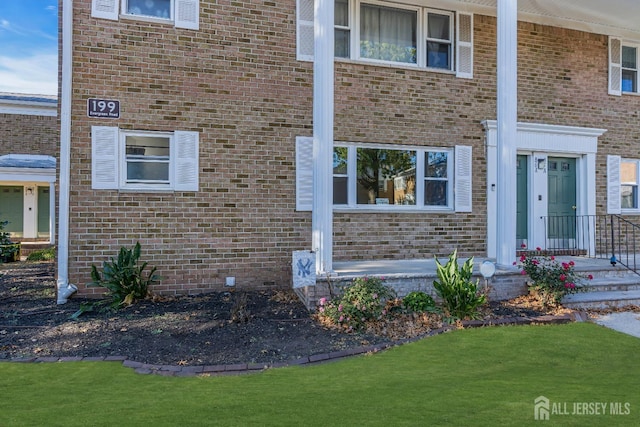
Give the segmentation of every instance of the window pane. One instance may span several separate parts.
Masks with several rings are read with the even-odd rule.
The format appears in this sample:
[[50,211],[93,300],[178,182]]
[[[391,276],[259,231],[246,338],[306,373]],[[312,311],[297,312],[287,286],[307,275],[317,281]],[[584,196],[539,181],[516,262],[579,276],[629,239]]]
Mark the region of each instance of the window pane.
[[126,150],[127,156],[134,155],[139,156],[162,157],[169,158],[169,137],[137,136],[126,136]]
[[347,159],[348,151],[347,147],[334,147],[333,158],[333,174],[347,174]]
[[335,57],[346,58],[350,58],[350,30],[335,29],[335,51],[334,53]]
[[362,3],[361,7],[360,26],[360,56],[366,58],[407,63],[416,63],[416,43],[417,12],[380,6],[369,5]]
[[626,46],[622,46],[622,67],[636,69],[637,65],[636,48]]
[[638,92],[637,87],[637,72],[630,70],[622,70],[622,92]]
[[447,172],[448,152],[426,152],[425,155],[425,178],[447,178]]
[[333,177],[333,203],[337,205],[342,204],[348,204],[348,198],[347,194],[348,188],[348,177]]
[[349,4],[348,0],[335,0],[334,13],[334,23],[336,26],[349,27]]
[[621,185],[621,207],[624,209],[638,209],[637,196],[637,186],[633,185]]
[[447,206],[447,181],[436,180],[427,180],[425,183],[425,195],[424,199],[427,206]]
[[628,183],[638,183],[637,168],[637,162],[628,162],[622,161],[620,170],[621,174],[620,178],[621,182]]
[[451,69],[451,45],[446,43],[432,42],[427,42],[427,67],[446,69]]
[[450,40],[450,18],[448,15],[444,15],[429,13],[428,16],[428,31],[427,38],[431,39]]
[[415,187],[416,177],[415,173],[416,157],[416,152],[407,150],[357,148],[357,204],[415,204]]
[[127,14],[148,16],[169,19],[171,18],[170,8],[171,6],[171,0],[128,0],[127,5]]
[[127,182],[138,181],[136,182],[152,181],[169,182],[170,139],[167,137],[143,136],[126,136],[126,144]]
[[127,161],[127,182],[136,181],[156,181],[169,182],[169,162],[153,162],[131,161]]

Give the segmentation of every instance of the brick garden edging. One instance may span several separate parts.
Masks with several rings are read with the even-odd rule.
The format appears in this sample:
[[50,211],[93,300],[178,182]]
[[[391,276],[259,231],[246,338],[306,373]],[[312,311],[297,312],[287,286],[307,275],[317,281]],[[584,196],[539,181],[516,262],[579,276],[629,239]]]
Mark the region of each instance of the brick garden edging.
[[340,351],[314,355],[283,362],[262,364],[258,363],[219,365],[186,366],[172,365],[159,365],[149,364],[133,361],[121,356],[91,357],[44,357],[16,358],[4,360],[4,362],[35,363],[94,361],[110,361],[121,362],[124,367],[132,368],[138,374],[153,374],[165,376],[188,376],[207,375],[216,376],[240,374],[262,371],[268,369],[293,366],[317,364],[337,360],[356,355],[378,352],[393,347],[420,340],[427,337],[437,335],[458,329],[514,325],[551,324],[562,324],[574,322],[585,322],[588,318],[588,313],[575,311],[568,314],[560,315],[546,315],[534,317],[516,317],[487,320],[462,321],[460,325],[448,325],[430,331],[423,335],[398,341],[368,346],[363,346]]

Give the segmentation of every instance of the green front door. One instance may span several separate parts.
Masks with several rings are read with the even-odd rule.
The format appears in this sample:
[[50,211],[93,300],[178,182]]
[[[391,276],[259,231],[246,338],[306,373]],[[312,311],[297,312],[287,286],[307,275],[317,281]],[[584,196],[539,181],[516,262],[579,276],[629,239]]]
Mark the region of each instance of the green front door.
[[10,232],[15,236],[21,237],[23,235],[24,213],[23,188],[22,186],[0,186],[0,221],[8,221],[8,223],[5,227],[4,231]]
[[528,189],[527,156],[523,155],[517,155],[517,195],[516,206],[517,212],[516,233],[517,245],[518,249],[523,244],[527,244],[528,232]]
[[576,231],[576,225],[575,221],[576,213],[576,160],[573,158],[568,158],[548,157],[548,213],[549,219],[547,227],[547,237],[550,239],[575,239]]

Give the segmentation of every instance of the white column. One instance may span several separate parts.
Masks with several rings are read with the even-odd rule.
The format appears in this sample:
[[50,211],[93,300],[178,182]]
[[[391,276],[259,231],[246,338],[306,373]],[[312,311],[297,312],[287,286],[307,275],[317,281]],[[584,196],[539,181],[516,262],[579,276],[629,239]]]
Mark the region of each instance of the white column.
[[517,0],[497,0],[497,159],[497,225],[497,247],[496,260],[499,265],[511,265],[515,259],[516,245],[516,158],[517,150],[516,146],[517,128]]
[[332,271],[333,197],[333,174],[332,170],[333,156],[334,96],[334,0],[315,0],[315,14],[313,96],[313,134],[314,138],[313,159],[314,186],[312,220],[312,247],[316,254],[316,274],[327,274]]
[[23,238],[37,238],[37,187],[35,183],[25,183],[23,189],[24,194],[23,201]]

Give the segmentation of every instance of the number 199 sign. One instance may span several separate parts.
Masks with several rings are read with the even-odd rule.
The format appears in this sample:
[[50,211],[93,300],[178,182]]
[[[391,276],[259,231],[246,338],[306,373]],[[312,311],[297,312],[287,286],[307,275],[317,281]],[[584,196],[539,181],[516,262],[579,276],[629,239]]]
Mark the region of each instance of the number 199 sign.
[[87,113],[89,117],[112,118],[119,118],[120,112],[120,105],[119,101],[115,100],[111,100],[91,98],[87,100]]

